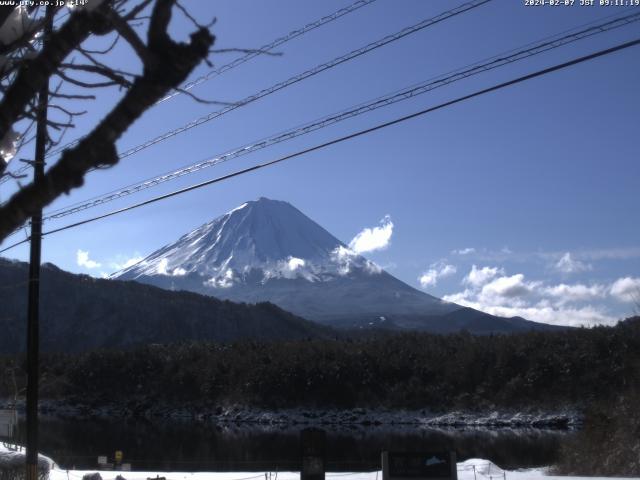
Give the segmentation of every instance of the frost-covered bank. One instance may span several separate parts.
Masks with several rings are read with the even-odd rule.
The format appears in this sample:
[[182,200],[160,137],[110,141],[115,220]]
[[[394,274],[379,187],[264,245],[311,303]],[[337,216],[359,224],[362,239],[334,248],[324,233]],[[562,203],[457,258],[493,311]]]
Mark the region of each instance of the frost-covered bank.
[[582,416],[575,410],[568,409],[554,412],[532,411],[525,412],[503,411],[472,412],[468,411],[432,412],[427,410],[373,409],[360,408],[348,409],[310,409],[302,408],[270,410],[239,406],[206,408],[194,406],[175,407],[163,405],[161,403],[140,405],[111,404],[96,406],[78,403],[74,404],[51,401],[43,401],[40,408],[43,414],[65,417],[81,418],[106,417],[161,419],[187,419],[224,424],[285,425],[356,425],[364,427],[403,425],[430,427],[461,427],[571,429],[579,428],[582,423]]

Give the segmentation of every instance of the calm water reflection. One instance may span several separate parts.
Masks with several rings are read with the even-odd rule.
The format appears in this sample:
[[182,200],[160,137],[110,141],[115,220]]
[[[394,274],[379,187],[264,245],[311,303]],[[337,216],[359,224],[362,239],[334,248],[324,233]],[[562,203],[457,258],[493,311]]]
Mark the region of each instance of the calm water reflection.
[[[150,422],[126,420],[80,420],[42,419],[40,429],[40,451],[52,457],[62,468],[95,469],[98,455],[113,457],[115,450],[123,450],[125,462],[131,462],[134,470],[183,471],[230,470],[257,471],[298,470],[300,453],[299,433],[302,428],[273,429],[242,427],[222,427],[212,424],[188,422]],[[434,450],[453,449],[457,451],[459,460],[476,457],[489,459],[504,468],[530,467],[548,465],[555,461],[560,443],[568,436],[565,432],[496,430],[454,430],[390,429],[370,427],[365,429],[327,430],[328,469],[332,471],[373,470],[379,468],[380,451],[385,450]],[[25,433],[23,425],[19,433]]]

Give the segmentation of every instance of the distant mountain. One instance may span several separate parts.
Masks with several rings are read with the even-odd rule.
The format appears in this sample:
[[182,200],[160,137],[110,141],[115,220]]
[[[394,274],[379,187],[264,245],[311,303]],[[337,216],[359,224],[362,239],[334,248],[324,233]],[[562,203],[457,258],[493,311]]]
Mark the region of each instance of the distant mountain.
[[[188,292],[172,292],[142,284],[101,279],[65,272],[50,264],[44,264],[42,270],[41,295],[41,345],[43,351],[70,352],[101,348],[121,348],[141,344],[187,341],[232,341],[251,338],[264,340],[318,338],[331,336],[329,329],[297,317],[272,304],[264,303],[254,305],[238,304]],[[24,351],[26,338],[27,263],[0,259],[0,353],[13,353]]]
[[447,302],[417,290],[389,274],[368,260],[352,251],[343,243],[287,202],[261,198],[246,203],[215,219],[154,252],[140,262],[113,275],[115,279],[136,281],[174,290],[188,290],[234,301],[251,302],[268,301],[305,318],[328,325],[347,328],[366,328],[417,329],[444,333],[464,329],[478,333],[511,332],[552,327],[518,318],[505,319]]

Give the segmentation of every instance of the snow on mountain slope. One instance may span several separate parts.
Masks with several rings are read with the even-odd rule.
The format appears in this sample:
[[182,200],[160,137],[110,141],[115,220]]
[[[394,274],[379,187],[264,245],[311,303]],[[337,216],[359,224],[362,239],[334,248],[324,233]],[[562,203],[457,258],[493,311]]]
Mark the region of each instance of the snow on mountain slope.
[[327,281],[359,271],[371,274],[382,272],[375,264],[349,250],[347,246],[287,202],[261,198],[256,201],[248,202],[183,236],[174,243],[161,248],[137,264],[114,274],[112,278],[131,279],[159,275],[178,277],[193,274],[199,275],[206,286],[216,289],[225,289],[239,284],[254,283],[256,272],[261,272],[261,284],[277,278],[292,279],[301,278],[310,282]]

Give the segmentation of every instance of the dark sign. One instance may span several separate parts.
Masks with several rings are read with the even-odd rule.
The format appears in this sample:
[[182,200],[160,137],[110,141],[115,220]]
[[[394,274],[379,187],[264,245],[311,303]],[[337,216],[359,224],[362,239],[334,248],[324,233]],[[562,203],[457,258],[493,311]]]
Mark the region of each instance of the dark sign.
[[301,452],[302,460],[301,471],[300,480],[325,480],[326,446],[326,435],[325,431],[315,428],[309,428],[301,431]]
[[439,451],[441,452],[383,452],[382,459],[383,480],[416,479],[422,479],[457,480],[457,466],[455,453]]

